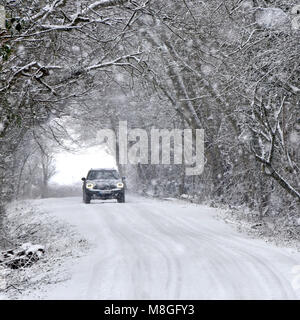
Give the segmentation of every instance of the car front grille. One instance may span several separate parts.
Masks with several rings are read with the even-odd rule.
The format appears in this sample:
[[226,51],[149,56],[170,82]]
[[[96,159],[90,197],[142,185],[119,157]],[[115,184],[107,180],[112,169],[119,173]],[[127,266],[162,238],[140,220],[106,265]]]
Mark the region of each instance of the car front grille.
[[116,187],[116,186],[112,184],[113,185],[98,185],[94,186],[94,189],[103,190],[108,190],[115,189]]

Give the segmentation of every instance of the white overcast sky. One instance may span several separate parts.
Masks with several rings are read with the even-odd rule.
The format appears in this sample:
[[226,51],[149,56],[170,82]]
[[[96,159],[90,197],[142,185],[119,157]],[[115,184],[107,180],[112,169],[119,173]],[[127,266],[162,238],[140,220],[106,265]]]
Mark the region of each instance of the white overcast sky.
[[55,160],[56,169],[57,173],[53,176],[50,182],[55,183],[62,185],[69,185],[80,182],[82,177],[86,177],[88,170],[92,168],[110,168],[115,167],[115,159],[110,155],[106,152],[102,146],[96,146],[83,149],[76,153],[64,151],[56,155]]

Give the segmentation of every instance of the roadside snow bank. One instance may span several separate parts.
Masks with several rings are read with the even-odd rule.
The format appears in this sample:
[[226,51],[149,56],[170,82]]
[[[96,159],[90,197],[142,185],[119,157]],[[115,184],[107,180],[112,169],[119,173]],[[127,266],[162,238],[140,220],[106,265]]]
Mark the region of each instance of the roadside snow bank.
[[254,238],[260,238],[266,242],[271,243],[279,247],[284,247],[289,251],[296,252],[300,252],[300,226],[291,222],[288,224],[285,216],[275,216],[277,217],[268,216],[260,217],[258,212],[253,211],[246,207],[234,207],[220,206],[217,217],[218,218],[235,227],[238,232],[245,233]]
[[[43,210],[39,209],[35,202],[27,200],[13,202],[8,206],[5,221],[7,228],[7,241],[5,250],[2,256],[4,262],[8,261],[3,257],[6,253],[6,259],[10,255],[11,260],[19,261],[18,268],[13,268],[5,263],[1,265],[0,276],[0,299],[21,299],[29,294],[34,297],[36,292],[42,292],[46,286],[70,279],[69,271],[69,265],[76,263],[76,259],[85,254],[89,248],[87,240],[80,236],[74,227],[57,219]],[[27,266],[26,262],[34,260],[34,262]]]
[[7,267],[11,269],[17,269],[26,267],[30,267],[31,265],[39,260],[45,252],[45,250],[43,246],[39,245],[33,245],[30,243],[24,243],[26,244],[22,244],[19,248],[15,249],[5,250],[7,251],[0,252],[0,265],[3,266]]
[[246,234],[254,239],[261,239],[268,243],[271,243],[279,247],[284,247],[289,251],[296,252],[300,252],[300,218],[297,218],[292,215],[287,220],[287,217],[283,215],[279,216],[268,216],[260,217],[258,212],[251,210],[245,206],[238,206],[226,205],[210,200],[202,202],[195,196],[183,194],[179,197],[175,198],[170,198],[166,197],[161,199],[169,201],[181,201],[189,203],[207,205],[208,207],[220,209],[217,212],[216,219],[221,220],[228,224],[232,225],[238,232]]

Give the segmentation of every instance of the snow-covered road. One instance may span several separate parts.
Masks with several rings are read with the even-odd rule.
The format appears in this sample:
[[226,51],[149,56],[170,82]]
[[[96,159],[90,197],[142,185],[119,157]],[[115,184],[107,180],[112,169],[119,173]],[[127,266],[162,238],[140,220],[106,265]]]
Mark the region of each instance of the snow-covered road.
[[277,248],[260,240],[254,240],[236,232],[232,227],[214,218],[217,209],[185,203],[181,201],[162,201],[128,197],[128,202],[124,204],[97,201],[88,205],[81,203],[81,198],[69,198],[38,200],[39,205],[64,220],[76,226],[79,230],[94,246],[88,255],[80,259],[71,269],[72,278],[68,282],[57,284],[44,294],[42,298],[67,299],[295,299],[300,298],[300,290],[294,290],[291,283],[298,276],[292,273],[293,267],[300,264],[300,255],[283,248]]

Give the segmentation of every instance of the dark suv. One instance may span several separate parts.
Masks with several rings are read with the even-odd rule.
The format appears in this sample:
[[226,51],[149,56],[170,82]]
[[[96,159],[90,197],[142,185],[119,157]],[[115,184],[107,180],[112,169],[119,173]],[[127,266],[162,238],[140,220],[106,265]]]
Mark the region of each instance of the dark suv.
[[125,202],[125,195],[124,184],[125,176],[121,179],[119,174],[116,169],[90,169],[88,173],[86,178],[82,178],[83,184],[83,202],[88,204],[93,199],[100,199],[104,200],[109,199],[117,199],[118,202],[123,203]]

